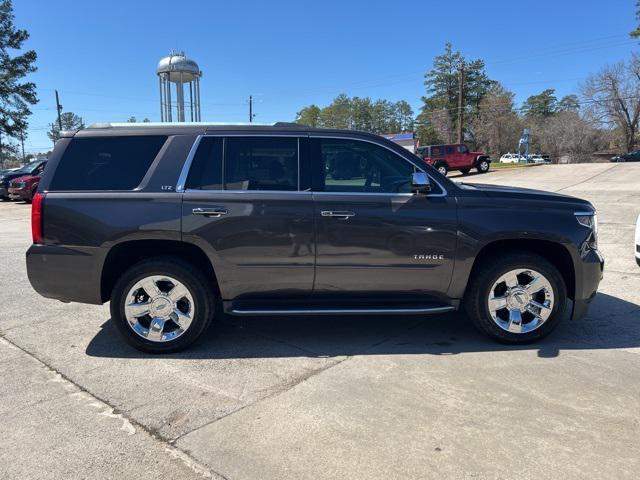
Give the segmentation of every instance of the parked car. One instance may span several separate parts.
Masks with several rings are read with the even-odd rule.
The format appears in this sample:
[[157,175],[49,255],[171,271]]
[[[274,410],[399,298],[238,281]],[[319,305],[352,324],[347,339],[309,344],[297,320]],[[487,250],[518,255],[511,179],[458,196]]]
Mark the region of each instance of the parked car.
[[539,154],[531,154],[528,159],[528,163],[543,164],[550,163],[548,156],[544,156]]
[[635,162],[640,161],[640,150],[636,150],[622,155],[612,157],[610,162]]
[[9,200],[9,183],[15,179],[26,175],[30,176],[35,175],[40,175],[44,169],[47,160],[37,160],[31,162],[20,168],[9,172],[6,172],[0,175],[0,199],[5,200]]
[[499,160],[500,163],[517,163],[521,162],[517,154],[508,153],[503,155],[502,155]]
[[477,169],[478,173],[485,173],[489,171],[491,159],[488,155],[480,152],[471,152],[465,144],[450,144],[448,145],[432,145],[419,147],[416,151],[417,155],[426,163],[436,168],[441,174],[446,176],[447,172],[452,170],[456,170],[460,171],[464,174],[468,174],[472,168]]
[[[266,317],[270,315],[437,314],[463,308],[475,326],[498,341],[517,344],[538,340],[553,331],[565,314],[574,320],[585,313],[602,277],[604,261],[598,250],[595,211],[591,203],[574,197],[527,189],[454,183],[401,146],[373,134],[281,124],[266,126],[113,124],[67,133],[57,142],[32,203],[32,244],[26,255],[28,277],[35,290],[46,297],[67,301],[100,304],[109,301],[112,321],[128,343],[145,352],[173,352],[194,343],[215,318],[218,304],[229,315]],[[334,171],[349,171],[349,178],[332,176]]]
[[[9,182],[8,192],[10,199],[17,200],[23,200],[29,202],[31,201],[37,189],[40,179],[41,171],[37,171],[31,175],[27,175],[13,179]],[[45,168],[43,164],[42,169]]]
[[637,221],[635,235],[635,254],[636,262],[640,267],[640,216],[639,214]]

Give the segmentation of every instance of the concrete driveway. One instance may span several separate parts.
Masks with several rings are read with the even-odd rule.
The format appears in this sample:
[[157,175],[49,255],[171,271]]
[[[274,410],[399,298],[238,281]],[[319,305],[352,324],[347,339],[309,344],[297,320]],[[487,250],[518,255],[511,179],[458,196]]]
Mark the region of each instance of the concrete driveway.
[[107,307],[67,304],[41,298],[30,289],[24,266],[24,252],[30,242],[29,205],[0,202],[0,361],[3,367],[0,373],[0,478],[225,478],[229,479],[550,478],[640,478],[640,271],[633,258],[633,227],[640,208],[640,164],[595,164],[535,167],[459,177],[463,181],[517,185],[561,192],[590,199],[599,211],[601,247],[607,261],[605,277],[588,317],[576,323],[565,322],[552,336],[538,344],[521,347],[502,347],[474,331],[461,314],[421,318],[414,317],[223,319],[196,347],[179,355],[148,357],[124,345],[110,323]]

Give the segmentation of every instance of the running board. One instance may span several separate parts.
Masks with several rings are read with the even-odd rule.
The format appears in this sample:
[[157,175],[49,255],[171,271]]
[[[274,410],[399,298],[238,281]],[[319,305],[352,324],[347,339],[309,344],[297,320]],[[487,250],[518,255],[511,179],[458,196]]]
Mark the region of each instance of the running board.
[[449,312],[457,309],[453,306],[438,306],[436,307],[417,307],[395,308],[335,309],[243,309],[237,308],[231,309],[228,313],[239,316],[273,316],[296,315],[355,315],[372,314],[376,315],[397,314],[411,315],[424,314],[439,314]]

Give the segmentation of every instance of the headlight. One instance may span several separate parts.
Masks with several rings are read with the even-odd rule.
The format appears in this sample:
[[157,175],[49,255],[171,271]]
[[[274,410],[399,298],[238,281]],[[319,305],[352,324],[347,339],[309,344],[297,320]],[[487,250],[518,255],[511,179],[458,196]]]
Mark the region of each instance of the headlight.
[[597,239],[598,231],[597,216],[595,212],[575,212],[575,217],[579,224],[590,229],[592,233],[590,237],[587,241],[589,247],[593,249],[597,249]]

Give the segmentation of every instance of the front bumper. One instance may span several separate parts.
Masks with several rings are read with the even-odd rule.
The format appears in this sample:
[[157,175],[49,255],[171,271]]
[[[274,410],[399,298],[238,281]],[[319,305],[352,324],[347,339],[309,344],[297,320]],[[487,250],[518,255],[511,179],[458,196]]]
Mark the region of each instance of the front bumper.
[[596,294],[600,282],[603,277],[604,267],[604,259],[598,250],[588,250],[576,267],[575,295],[571,319],[574,320],[581,318],[587,313],[589,306]]
[[8,196],[13,199],[29,199],[30,197],[30,192],[23,188],[22,189],[16,188],[11,188],[11,186],[8,190]]
[[0,197],[7,197],[8,195],[7,187],[3,186],[5,185],[0,185]]

